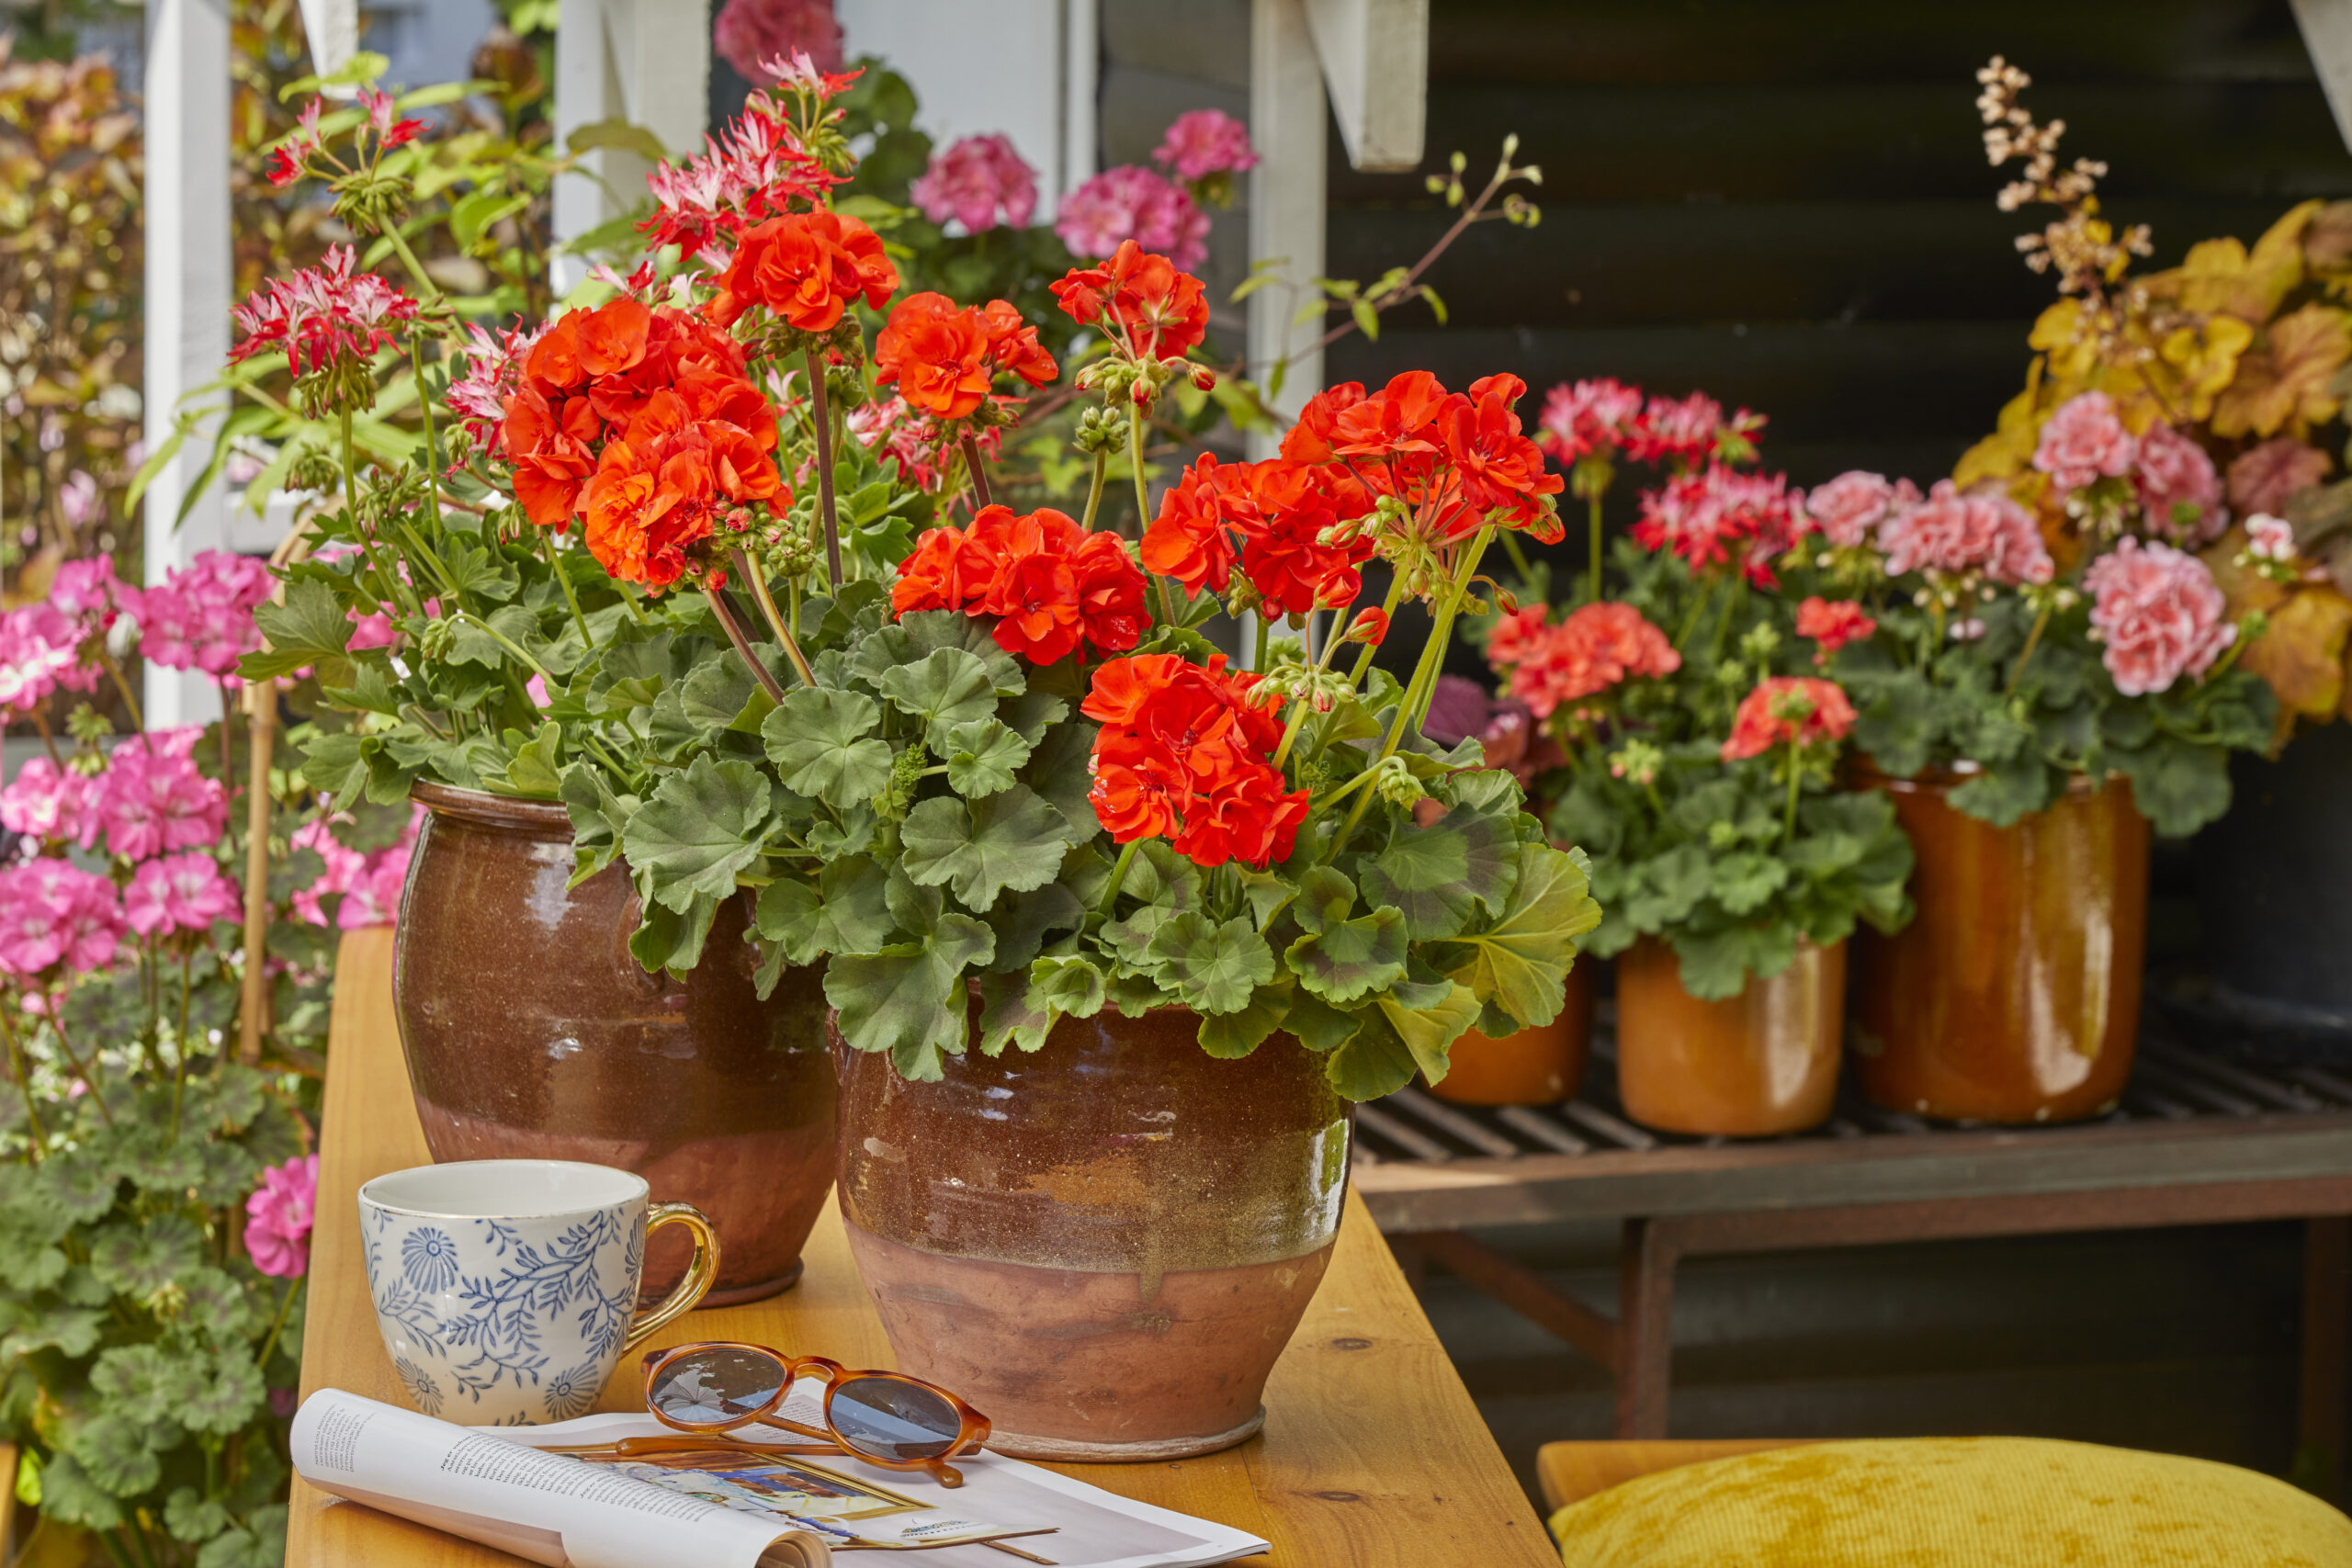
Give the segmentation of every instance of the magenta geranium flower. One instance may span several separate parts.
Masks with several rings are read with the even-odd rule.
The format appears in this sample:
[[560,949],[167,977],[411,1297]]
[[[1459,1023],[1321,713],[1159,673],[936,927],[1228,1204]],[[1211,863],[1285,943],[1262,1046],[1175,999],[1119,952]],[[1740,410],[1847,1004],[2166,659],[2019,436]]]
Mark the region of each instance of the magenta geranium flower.
[[313,1153],[263,1170],[260,1185],[246,1200],[245,1247],[257,1271],[278,1278],[298,1278],[308,1272],[309,1243],[313,1224],[319,1159]]
[[2120,694],[2133,696],[2165,692],[2184,675],[2200,676],[2236,638],[2237,626],[2224,619],[2225,599],[2205,565],[2193,555],[2160,543],[2145,543],[2127,537],[2111,552],[2094,561],[2084,577],[2085,589],[2094,597],[2089,621],[2106,642],[2102,659]]
[[0,972],[24,976],[36,976],[61,964],[77,973],[87,973],[111,964],[119,944],[123,920],[111,881],[59,859],[44,857],[0,870]]
[[165,668],[198,671],[232,681],[238,659],[262,646],[252,611],[272,594],[274,583],[266,562],[223,551],[199,551],[188,568],[168,573],[165,582],[140,594],[141,649],[146,659]]
[[1002,222],[1015,228],[1026,226],[1034,214],[1037,197],[1035,173],[1004,135],[967,136],[933,157],[926,170],[910,186],[910,198],[931,221],[943,224],[953,219],[973,234]]
[[1210,220],[1197,206],[1188,191],[1148,168],[1124,164],[1092,177],[1063,198],[1055,224],[1057,233],[1074,254],[1091,261],[1110,257],[1126,240],[1134,240],[1143,250],[1166,255],[1179,270],[1194,267],[1205,257]]
[[[85,837],[85,823],[98,789],[97,779],[58,765],[45,755],[28,758],[5,789],[0,787],[0,827],[37,840],[75,840]],[[92,828],[87,835],[94,840],[96,832]]]
[[209,852],[194,851],[149,860],[139,866],[123,894],[123,913],[129,927],[142,936],[166,935],[175,931],[205,931],[216,921],[235,918],[241,902],[237,887],[225,877]]
[[1643,394],[1638,389],[1604,378],[1555,385],[1547,395],[1535,439],[1555,460],[1565,467],[1591,453],[1611,451],[1626,446],[1629,429],[1643,409]]
[[1151,155],[1154,162],[1172,170],[1178,177],[1190,183],[1216,174],[1244,172],[1255,166],[1259,160],[1250,144],[1247,126],[1219,110],[1204,108],[1182,113],[1170,126]]
[[178,729],[127,738],[116,746],[99,783],[95,810],[90,814],[112,854],[127,860],[142,861],[162,853],[218,843],[226,829],[228,800],[222,784],[203,774],[189,753],[201,727],[183,727]]

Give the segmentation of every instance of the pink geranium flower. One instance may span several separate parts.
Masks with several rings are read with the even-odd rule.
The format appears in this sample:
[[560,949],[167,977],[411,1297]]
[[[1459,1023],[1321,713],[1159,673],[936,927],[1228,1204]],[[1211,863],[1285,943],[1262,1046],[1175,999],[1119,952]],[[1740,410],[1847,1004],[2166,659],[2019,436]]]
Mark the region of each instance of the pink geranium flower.
[[2236,638],[2237,626],[2224,619],[2225,598],[2204,564],[2194,556],[2160,543],[2144,543],[2126,536],[2114,550],[2093,562],[2084,577],[2084,586],[2093,598],[2090,623],[2106,642],[2102,659],[2121,694],[2139,695],[2165,692],[2183,675],[2200,676]]
[[262,646],[252,612],[273,592],[274,582],[266,561],[222,551],[198,552],[188,568],[168,573],[165,582],[141,594],[139,608],[143,657],[166,668],[200,671],[214,677],[232,679],[238,659]]
[[2101,391],[2082,392],[2058,407],[2044,423],[2032,467],[2051,476],[2059,491],[2071,491],[2087,486],[2102,477],[2119,476],[2132,470],[2138,446],[2118,418],[2110,399]]
[[1774,579],[1770,564],[1791,542],[1804,492],[1789,489],[1783,474],[1745,473],[1720,464],[1673,478],[1662,490],[1640,494],[1641,513],[1633,532],[1637,544],[1652,551],[1669,549],[1697,570],[1731,559],[1736,550],[1745,574],[1760,585],[1770,586]]
[[1894,511],[1917,504],[1921,497],[1908,479],[1891,481],[1880,474],[1853,469],[1807,492],[1805,507],[1810,519],[1831,546],[1842,548],[1856,547],[1868,542],[1872,530]]
[[0,870],[0,971],[27,977],[62,964],[77,973],[88,973],[112,963],[119,943],[123,919],[112,883],[104,876],[78,868],[62,860],[44,857]]
[[2326,452],[2290,436],[2281,435],[2256,446],[2232,459],[2228,470],[2228,498],[2244,513],[2280,513],[2294,492],[2319,484],[2332,469],[2332,460]]
[[1644,399],[1640,389],[1606,378],[1555,385],[1547,395],[1535,440],[1557,462],[1565,468],[1591,453],[1607,453],[1625,446],[1630,427],[1642,410]]
[[1210,220],[1196,205],[1189,192],[1153,171],[1137,165],[1124,165],[1105,171],[1084,183],[1063,199],[1055,223],[1056,232],[1074,254],[1091,261],[1110,257],[1127,239],[1136,241],[1144,250],[1166,255],[1180,269],[1190,269],[1205,257]]
[[797,51],[805,52],[820,71],[839,71],[842,62],[843,37],[831,0],[728,0],[713,24],[713,42],[721,56],[747,81],[757,86],[767,86],[781,78],[772,64]]
[[313,1225],[319,1160],[315,1154],[294,1158],[263,1171],[260,1185],[246,1200],[245,1247],[254,1268],[264,1274],[280,1278],[298,1278],[308,1272],[310,1239]]
[[2222,480],[2211,457],[2198,443],[2162,422],[2156,422],[2139,439],[2136,483],[2149,533],[2192,549],[2220,535],[2227,525],[2228,514],[2222,505]]
[[292,847],[315,851],[325,863],[323,872],[309,887],[295,892],[291,902],[297,916],[310,923],[322,926],[330,922],[322,900],[331,896],[341,897],[333,923],[344,931],[390,924],[395,919],[407,870],[424,813],[421,807],[413,811],[408,826],[399,841],[371,854],[349,848],[334,837],[332,820],[322,818],[309,822],[292,835]]
[[953,219],[973,234],[1002,223],[1016,228],[1027,226],[1034,213],[1037,197],[1034,169],[1024,162],[1007,137],[994,134],[966,137],[933,157],[926,170],[910,186],[910,198],[931,221],[943,224]]
[[[2288,522],[2276,516],[2258,514],[2248,519],[2245,525],[2248,539],[2247,551],[2256,559],[2281,563],[2292,562],[2298,557],[2292,526]],[[0,795],[0,824],[5,824],[6,797]]]
[[1186,182],[1196,182],[1215,174],[1243,172],[1254,167],[1259,160],[1250,142],[1247,126],[1219,110],[1204,108],[1182,113],[1170,126],[1150,157]]
[[85,823],[98,789],[96,779],[56,764],[44,755],[28,759],[5,789],[0,789],[0,828],[39,840],[75,840],[85,837]]
[[2030,514],[1998,490],[1960,491],[1949,479],[1937,481],[1925,501],[1895,512],[1878,526],[1878,543],[1886,555],[1885,569],[1891,577],[1922,570],[1955,577],[1980,574],[1991,581],[2010,585],[2047,582],[2055,568]]
[[21,606],[0,615],[0,712],[21,713],[34,709],[58,689],[93,690],[100,675],[95,663],[84,665],[79,656],[84,628],[52,604],[42,602]]
[[242,903],[237,888],[222,874],[210,853],[199,850],[147,861],[138,867],[123,895],[124,919],[132,931],[149,937],[182,931],[201,932],[217,921],[234,918]]
[[228,801],[222,784],[201,773],[189,753],[202,728],[192,726],[124,739],[115,748],[98,784],[93,809],[85,814],[82,841],[87,848],[102,832],[110,853],[129,861],[143,861],[161,853],[217,843],[226,829]]

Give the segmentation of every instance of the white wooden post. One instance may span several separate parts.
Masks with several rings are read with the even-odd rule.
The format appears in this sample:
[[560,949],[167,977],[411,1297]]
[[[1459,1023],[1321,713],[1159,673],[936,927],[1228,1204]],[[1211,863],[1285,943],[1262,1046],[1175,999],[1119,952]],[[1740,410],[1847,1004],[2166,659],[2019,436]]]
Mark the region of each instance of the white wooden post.
[[[232,279],[229,119],[230,99],[228,0],[148,0],[144,77],[144,434],[151,450],[169,438],[183,394],[219,377],[229,347]],[[152,584],[203,549],[220,547],[227,541],[226,502],[217,484],[198,499],[183,524],[174,520],[209,457],[209,433],[200,431],[155,478],[144,494],[144,577]],[[153,728],[206,722],[219,716],[218,695],[209,676],[149,666],[144,672],[143,716]]]
[[356,0],[300,0],[300,7],[313,73],[324,76],[338,71],[357,51],[358,20]]
[[[582,126],[618,117],[649,130],[674,155],[698,150],[708,120],[710,0],[561,0],[556,41],[554,122],[558,150]],[[583,158],[584,172],[559,177],[553,192],[553,231],[558,242],[570,240],[619,216],[644,197],[649,164],[633,152],[606,147]],[[587,264],[579,257],[559,254],[553,261],[555,288],[565,293],[584,276]]]
[[1352,167],[1364,170],[1397,171],[1416,168],[1422,159],[1424,143],[1429,16],[1429,0],[1304,0],[1306,17]]
[[[1314,345],[1325,329],[1316,322],[1294,328],[1292,321],[1313,279],[1325,271],[1327,114],[1324,83],[1301,0],[1252,0],[1250,135],[1261,162],[1250,175],[1250,253],[1253,259],[1282,258],[1283,274],[1297,287],[1261,288],[1248,300],[1248,352],[1253,379],[1262,380],[1274,361],[1290,355],[1277,407],[1290,416],[1323,384],[1322,351]],[[1255,432],[1249,437],[1252,459],[1272,457],[1279,436]]]

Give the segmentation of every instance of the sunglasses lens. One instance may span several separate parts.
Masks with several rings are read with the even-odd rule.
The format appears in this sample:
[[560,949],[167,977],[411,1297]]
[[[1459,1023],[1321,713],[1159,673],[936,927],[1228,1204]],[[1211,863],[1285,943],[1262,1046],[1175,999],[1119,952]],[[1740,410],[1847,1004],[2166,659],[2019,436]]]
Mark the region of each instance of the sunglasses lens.
[[898,1461],[919,1461],[941,1457],[953,1447],[963,1425],[956,1408],[940,1394],[914,1383],[890,1378],[859,1377],[843,1381],[834,1391],[830,1406],[831,1425],[847,1447],[876,1458]]
[[761,1409],[775,1398],[787,1377],[786,1368],[775,1357],[760,1351],[731,1348],[714,1348],[678,1356],[662,1366],[648,1397],[649,1407],[667,1419],[684,1425],[723,1426]]

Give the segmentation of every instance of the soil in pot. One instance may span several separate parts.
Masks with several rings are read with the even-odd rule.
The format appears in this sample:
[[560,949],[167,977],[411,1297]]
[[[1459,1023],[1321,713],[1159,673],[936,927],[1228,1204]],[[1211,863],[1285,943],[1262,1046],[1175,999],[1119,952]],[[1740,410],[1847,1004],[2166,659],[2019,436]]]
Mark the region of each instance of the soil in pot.
[[1894,937],[1862,931],[1854,1035],[1860,1083],[1874,1104],[1939,1119],[2019,1123],[2082,1119],[2112,1108],[2129,1076],[2138,1029],[2147,915],[2151,831],[2121,777],[2098,786],[2079,776],[2052,807],[2001,829],[1953,809],[1946,797],[1962,777],[1938,774],[1901,781],[1865,773],[1861,781],[1888,790],[1917,858],[1910,890],[1918,912]]
[[1751,978],[1737,996],[1713,1001],[1693,998],[1681,985],[1679,958],[1669,943],[1645,936],[1617,959],[1617,1064],[1621,1100],[1633,1119],[1660,1130],[1704,1135],[1760,1136],[1802,1131],[1826,1121],[1834,1106],[1839,1062],[1845,984],[1846,942],[1822,947],[1800,940],[1793,962],[1777,976]]
[[1451,1049],[1449,1072],[1441,1082],[1424,1085],[1433,1096],[1459,1104],[1487,1106],[1537,1106],[1556,1104],[1574,1096],[1581,1084],[1589,1048],[1596,961],[1587,956],[1568,972],[1563,1010],[1551,1023],[1497,1039],[1472,1030],[1461,1036]]
[[834,1047],[842,1081],[841,1194],[851,1248],[890,1337],[899,1369],[956,1391],[994,1423],[990,1448],[1023,1457],[1070,1460],[1166,1459],[1211,1451],[1247,1438],[1262,1421],[1262,1386],[1322,1278],[1335,1240],[1348,1174],[1351,1110],[1325,1082],[1322,1060],[1278,1032],[1244,1060],[1213,1060],[1198,1046],[1196,1015],[1170,1007],[1130,1020],[1115,1013],[1058,1022],[1039,1052],[949,1057],[942,1082],[906,1082],[885,1058]]
[[[419,783],[414,794],[431,811],[413,854],[396,934],[395,1003],[417,1109],[435,1161],[502,1157],[552,1157],[616,1166],[647,1177],[655,1200],[689,1201],[712,1218],[721,1241],[720,1276],[707,1301],[715,1305],[774,1295],[798,1278],[801,1247],[832,1183],[837,1093],[825,1039],[820,974],[788,970],[766,1002],[756,997],[741,900],[721,908],[700,965],[683,982],[644,971],[627,949],[639,912],[625,870],[616,864],[571,890],[571,825],[562,807]],[[642,1290],[656,1300],[684,1272],[691,1245],[673,1228],[651,1236]]]

